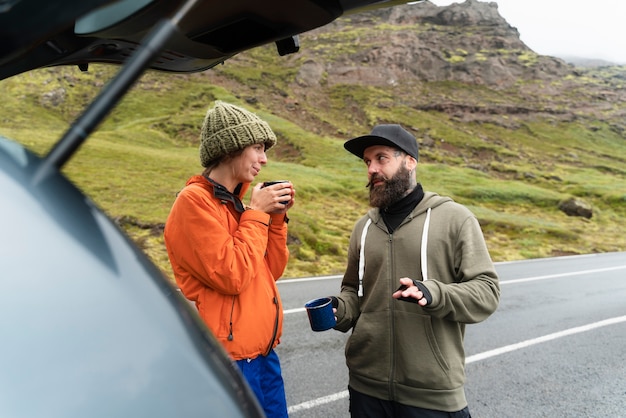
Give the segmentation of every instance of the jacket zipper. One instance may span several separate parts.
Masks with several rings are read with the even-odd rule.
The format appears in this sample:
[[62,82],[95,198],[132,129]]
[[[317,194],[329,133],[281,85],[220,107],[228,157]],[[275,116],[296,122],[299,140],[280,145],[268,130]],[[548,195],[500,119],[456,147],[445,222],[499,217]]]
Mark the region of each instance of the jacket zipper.
[[229,330],[228,341],[232,341],[234,337],[233,336],[233,316],[235,301],[235,296],[233,296],[232,299],[231,311],[230,315],[229,324]]
[[279,319],[279,308],[278,299],[275,295],[273,298],[273,303],[275,304],[276,308],[276,313],[274,327],[273,333],[267,350],[265,356],[269,355],[273,347],[276,336],[278,331]]

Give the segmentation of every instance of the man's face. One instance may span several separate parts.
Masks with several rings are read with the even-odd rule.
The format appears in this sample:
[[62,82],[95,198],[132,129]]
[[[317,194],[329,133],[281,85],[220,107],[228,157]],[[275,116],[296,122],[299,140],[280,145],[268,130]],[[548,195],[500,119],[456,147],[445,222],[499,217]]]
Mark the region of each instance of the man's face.
[[365,149],[363,158],[368,168],[368,186],[370,190],[370,203],[371,207],[385,208],[389,206],[404,197],[411,186],[411,170],[415,167],[412,163],[414,160],[403,152],[395,148],[381,145],[375,145]]

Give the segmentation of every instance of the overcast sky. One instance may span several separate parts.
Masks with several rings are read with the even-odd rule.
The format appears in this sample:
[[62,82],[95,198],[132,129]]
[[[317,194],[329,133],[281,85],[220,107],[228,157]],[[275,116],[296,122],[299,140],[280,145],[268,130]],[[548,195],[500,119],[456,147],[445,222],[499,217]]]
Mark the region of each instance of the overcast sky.
[[[536,53],[555,56],[571,56],[602,59],[626,65],[626,2],[617,0],[497,0],[499,14],[509,23],[519,31],[521,40]],[[440,6],[464,2],[457,0],[429,0],[435,4]]]

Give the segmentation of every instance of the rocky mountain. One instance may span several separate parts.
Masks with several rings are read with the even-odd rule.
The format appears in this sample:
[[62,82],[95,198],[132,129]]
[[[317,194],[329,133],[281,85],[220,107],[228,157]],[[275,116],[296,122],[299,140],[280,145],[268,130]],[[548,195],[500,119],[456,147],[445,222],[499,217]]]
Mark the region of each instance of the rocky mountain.
[[[542,78],[562,77],[570,71],[563,61],[550,57],[537,56],[520,40],[518,31],[507,23],[498,13],[497,4],[469,0],[464,3],[455,3],[447,7],[438,7],[428,1],[414,5],[400,6],[355,16],[347,20],[339,20],[330,26],[319,29],[316,33],[340,32],[345,34],[350,26],[366,28],[383,24],[390,30],[377,30],[360,33],[353,45],[360,48],[358,52],[340,57],[327,68],[329,83],[351,82],[379,85],[406,83],[416,79],[422,81],[456,81],[464,83],[484,84],[494,88],[505,88],[514,85],[519,78],[536,78],[540,72]],[[311,58],[306,67],[319,68],[308,73],[320,74],[319,67],[325,64],[317,53],[317,59]],[[307,82],[314,85],[320,81],[309,78]]]
[[[518,120],[539,117],[567,120],[582,118],[607,121],[622,133],[625,129],[626,67],[612,67],[602,70],[577,67],[558,58],[536,54],[520,40],[519,32],[499,14],[497,3],[469,0],[441,8],[428,1],[361,13],[339,19],[331,24],[301,35],[301,48],[298,53],[277,59],[274,50],[269,46],[234,57],[225,64],[205,73],[214,82],[221,84],[281,114],[296,118],[316,132],[342,132],[347,130],[336,126],[325,130],[314,108],[331,106],[327,99],[341,88],[368,86],[381,89],[399,98],[403,104],[415,109],[443,112],[466,121],[487,121],[516,127]],[[261,66],[268,69],[261,78],[241,78],[242,70]],[[267,96],[267,91],[280,95],[280,100]],[[448,82],[449,88],[445,91],[436,87]],[[304,110],[308,118],[295,110]]]
[[557,56],[561,59],[568,63],[578,67],[592,68],[599,67],[615,66],[624,65],[623,63],[621,64],[601,59],[586,58],[577,56],[564,56]]

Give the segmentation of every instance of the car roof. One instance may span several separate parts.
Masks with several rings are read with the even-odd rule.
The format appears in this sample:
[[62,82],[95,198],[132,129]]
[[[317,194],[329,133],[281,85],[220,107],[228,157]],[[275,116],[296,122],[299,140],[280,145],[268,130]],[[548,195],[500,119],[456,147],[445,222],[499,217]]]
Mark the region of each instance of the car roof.
[[324,25],[343,15],[358,12],[367,8],[387,7],[404,1],[356,0],[275,0],[269,1],[247,0],[203,0],[193,1],[171,0],[123,0],[114,2],[103,0],[64,0],[52,2],[43,0],[6,0],[0,12],[0,80],[36,68],[55,65],[78,65],[84,69],[91,63],[98,62],[120,64],[132,55],[149,31],[165,17],[171,17],[185,9],[177,20],[177,32],[150,67],[161,71],[190,72],[206,70],[243,51],[263,44],[276,43],[280,55],[298,51],[299,45],[297,35]]

